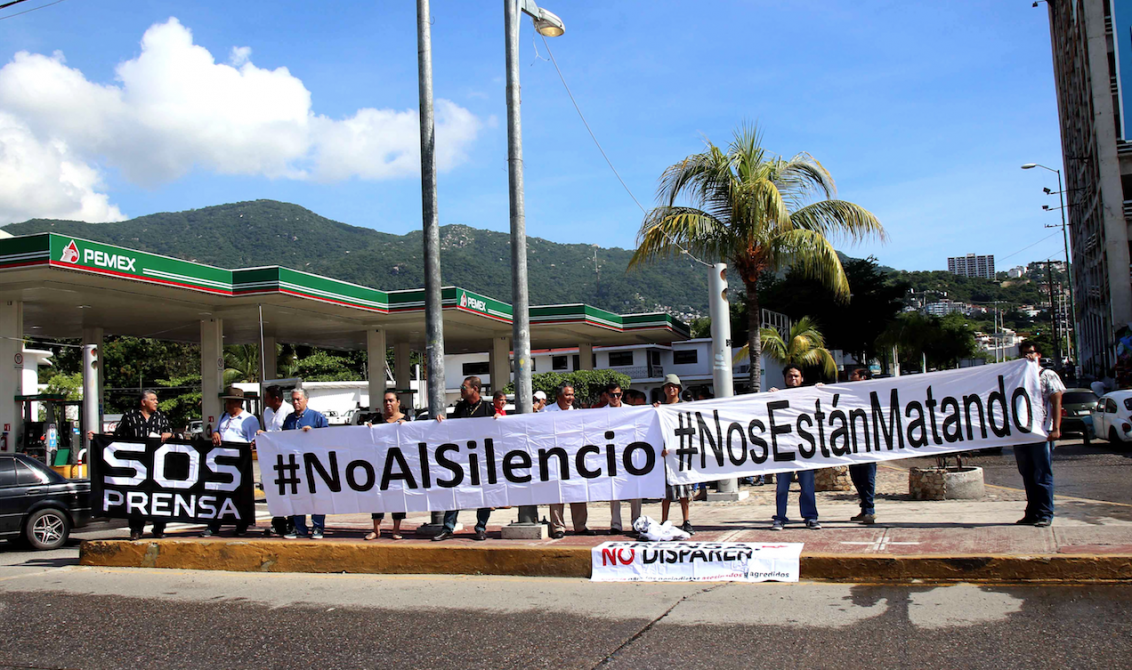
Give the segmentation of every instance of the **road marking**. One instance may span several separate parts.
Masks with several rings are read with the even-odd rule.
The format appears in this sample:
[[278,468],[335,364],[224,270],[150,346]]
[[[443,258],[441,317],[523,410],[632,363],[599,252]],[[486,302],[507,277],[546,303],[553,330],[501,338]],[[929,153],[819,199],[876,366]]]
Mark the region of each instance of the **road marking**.
[[884,552],[889,546],[898,545],[918,545],[921,543],[913,541],[899,542],[890,540],[888,534],[888,529],[885,529],[877,540],[869,542],[851,542],[843,541],[839,544],[848,545],[862,545],[866,547],[866,551],[871,551]]

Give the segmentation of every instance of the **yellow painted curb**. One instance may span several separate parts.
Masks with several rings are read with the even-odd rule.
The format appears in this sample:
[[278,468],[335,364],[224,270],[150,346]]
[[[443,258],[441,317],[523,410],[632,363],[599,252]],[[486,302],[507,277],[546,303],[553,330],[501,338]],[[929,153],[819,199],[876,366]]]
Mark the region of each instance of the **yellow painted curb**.
[[[351,542],[173,539],[147,541],[107,540],[83,541],[80,551],[80,563],[85,566],[312,573],[403,574],[467,574],[589,578],[591,566],[591,550],[587,547],[522,546],[398,545]],[[801,556],[801,577],[806,580],[861,583],[926,581],[937,582],[1069,582],[1132,581],[1132,555],[932,555],[896,556],[820,554]]]

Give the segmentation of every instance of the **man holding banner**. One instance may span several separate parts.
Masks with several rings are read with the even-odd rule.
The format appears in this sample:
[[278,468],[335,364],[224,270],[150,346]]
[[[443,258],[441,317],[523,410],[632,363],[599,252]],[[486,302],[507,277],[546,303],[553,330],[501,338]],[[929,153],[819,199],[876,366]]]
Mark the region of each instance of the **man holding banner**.
[[[1047,435],[1046,440],[1015,446],[1014,451],[1018,469],[1023,479],[1027,502],[1024,516],[1015,523],[1043,527],[1051,525],[1054,512],[1054,485],[1052,467],[1052,451],[1056,441],[1060,436],[1061,412],[1061,395],[1066,389],[1055,371],[1042,368],[1039,373],[1040,393],[1045,412],[1043,428]],[[1020,354],[1034,366],[1040,368],[1041,351],[1032,341],[1025,341],[1020,347]]]
[[[849,520],[866,525],[875,525],[875,489],[877,466],[875,462],[848,465],[850,478],[857,491],[860,502],[861,512]],[[868,381],[873,376],[867,367],[858,367],[849,374],[849,382]]]
[[[119,422],[114,433],[115,438],[142,439],[149,437],[159,437],[163,442],[172,437],[172,429],[166,417],[158,408],[158,398],[153,390],[144,390],[140,395],[138,408],[127,411]],[[144,529],[144,519],[129,518],[130,540],[140,540]],[[156,520],[153,524],[153,536],[158,539],[164,536],[166,522]]]
[[[486,402],[481,395],[482,382],[477,376],[469,376],[464,379],[460,388],[462,400],[455,406],[452,419],[465,418],[488,417],[494,416],[494,410],[492,404]],[[442,531],[433,537],[431,541],[445,541],[453,536],[458,518],[459,510],[445,511]],[[474,539],[478,541],[486,541],[486,526],[491,514],[491,508],[478,508]],[[445,417],[443,411],[437,415],[437,421],[443,421]]]
[[[284,419],[283,431],[300,430],[307,432],[315,428],[326,428],[330,426],[326,417],[319,412],[308,408],[309,395],[305,388],[297,388],[292,391],[292,403],[294,411]],[[293,529],[284,536],[288,539],[295,539],[301,536],[307,537],[306,515],[293,515],[292,520]],[[313,530],[310,536],[313,539],[323,539],[325,530],[325,514],[311,514]]]
[[[821,530],[816,505],[815,482],[814,469],[798,470],[797,477],[800,487],[800,511],[807,528],[813,530]],[[771,530],[782,531],[787,520],[789,490],[792,479],[791,473],[780,473],[777,478],[776,503],[776,514],[773,519]],[[801,387],[804,381],[800,366],[788,363],[783,370],[784,386],[788,389]],[[778,390],[772,387],[771,391]]]
[[[243,409],[244,391],[238,387],[229,386],[222,397],[225,402],[225,414],[218,423],[217,429],[212,434],[212,445],[219,447],[224,442],[238,444],[242,443],[250,446],[254,441],[260,427],[256,417]],[[218,533],[222,523],[218,520],[211,522],[201,534],[202,537],[210,537]],[[236,523],[235,536],[242,536],[246,534],[249,524],[247,518]]]

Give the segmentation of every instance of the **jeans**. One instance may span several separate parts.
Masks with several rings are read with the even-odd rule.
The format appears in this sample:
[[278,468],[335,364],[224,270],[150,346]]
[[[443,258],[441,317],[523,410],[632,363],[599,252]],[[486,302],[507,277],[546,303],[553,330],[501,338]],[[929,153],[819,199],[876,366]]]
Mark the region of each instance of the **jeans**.
[[[292,517],[295,533],[298,535],[309,535],[305,515],[297,515]],[[311,519],[314,530],[325,531],[325,521],[326,515],[311,514]]]
[[[797,476],[801,488],[800,503],[800,511],[804,520],[817,520],[818,514],[816,507],[814,470],[801,470],[793,474]],[[776,499],[777,513],[774,518],[784,523],[788,521],[787,515],[788,497],[790,485],[792,479],[792,473],[778,473],[777,480]]]
[[1030,444],[1014,446],[1014,449],[1018,470],[1023,480],[1027,501],[1025,517],[1035,520],[1054,517],[1054,482],[1052,468],[1052,442],[1039,442]]
[[877,466],[875,462],[866,464],[852,465],[848,466],[850,476],[859,496],[862,513],[867,514],[875,514],[874,500]]
[[[485,531],[487,523],[491,514],[491,508],[480,508],[476,510],[476,520],[475,531]],[[444,530],[450,533],[455,531],[459,510],[445,511],[443,524]]]

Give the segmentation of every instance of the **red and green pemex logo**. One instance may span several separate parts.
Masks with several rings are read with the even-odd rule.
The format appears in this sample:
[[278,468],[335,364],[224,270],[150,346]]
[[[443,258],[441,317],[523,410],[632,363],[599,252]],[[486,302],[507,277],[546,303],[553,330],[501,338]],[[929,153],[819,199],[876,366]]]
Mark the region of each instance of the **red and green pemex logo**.
[[61,257],[61,262],[70,263],[78,263],[80,256],[79,251],[75,241],[72,239],[63,249]]

